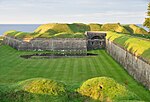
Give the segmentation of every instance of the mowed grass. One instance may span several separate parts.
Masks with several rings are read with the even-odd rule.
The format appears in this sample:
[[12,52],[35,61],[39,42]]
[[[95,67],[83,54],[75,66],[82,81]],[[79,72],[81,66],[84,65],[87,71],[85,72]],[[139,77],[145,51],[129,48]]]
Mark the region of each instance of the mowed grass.
[[36,53],[37,52],[18,51],[8,46],[0,46],[0,84],[8,83],[8,84],[12,83],[16,83],[16,82],[31,78],[35,78],[39,77],[52,79],[56,80],[61,81],[69,85],[78,86],[78,87],[85,81],[90,78],[104,76],[113,78],[118,82],[121,84],[125,85],[128,89],[136,94],[143,100],[150,102],[150,92],[144,88],[141,84],[137,83],[124,69],[107,54],[105,50],[100,50],[90,51],[90,52],[99,54],[97,55],[99,56],[92,57],[72,58],[66,58],[46,59],[26,59],[20,58],[20,54],[21,55]]

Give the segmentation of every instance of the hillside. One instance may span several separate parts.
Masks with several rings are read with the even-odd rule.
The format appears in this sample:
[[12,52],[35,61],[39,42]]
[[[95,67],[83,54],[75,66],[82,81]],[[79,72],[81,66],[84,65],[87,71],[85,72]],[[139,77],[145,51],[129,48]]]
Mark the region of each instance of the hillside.
[[88,25],[90,27],[90,31],[101,31],[102,30],[101,26],[102,28],[102,24],[95,24],[97,23],[94,24],[92,23]]
[[87,24],[79,23],[67,24],[55,23],[52,23],[48,24],[44,24],[38,27],[34,32],[30,33],[18,31],[9,31],[4,33],[4,35],[6,35],[18,38],[85,38],[84,34],[86,30],[87,31],[112,31],[120,33],[133,34],[148,34],[147,31],[142,28],[132,24],[133,25],[122,25],[119,23],[109,24]]
[[144,29],[134,24],[129,24],[131,25],[123,25],[123,27],[127,29],[130,33],[135,34],[148,34],[148,32]]
[[147,40],[142,38],[129,35],[117,33],[115,32],[108,32],[106,38],[106,39],[110,39],[109,40],[114,42],[115,43],[121,46],[130,52],[136,55],[141,57],[146,60],[150,62],[150,40]]
[[122,33],[130,33],[128,30],[118,23],[114,24],[103,24],[101,28],[103,31],[112,31]]

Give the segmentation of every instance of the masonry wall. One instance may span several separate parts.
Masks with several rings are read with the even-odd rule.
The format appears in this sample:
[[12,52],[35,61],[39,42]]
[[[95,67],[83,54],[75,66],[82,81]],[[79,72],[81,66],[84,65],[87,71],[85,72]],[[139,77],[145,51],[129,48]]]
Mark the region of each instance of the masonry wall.
[[[65,51],[69,53],[69,52],[82,53],[86,53],[87,51],[87,41],[86,39],[78,38],[67,38],[63,39],[65,38],[51,39],[39,38],[33,39],[28,42],[23,41],[23,40],[10,37],[6,36],[5,35],[3,42],[3,43],[19,50],[44,50],[57,51],[61,51],[65,52]],[[26,40],[28,40],[27,38]]]
[[150,63],[147,61],[139,57],[137,57],[131,53],[127,51],[120,46],[108,40],[106,40],[106,48],[108,53],[117,61],[127,70],[129,74],[133,76],[136,80],[140,82],[150,90]]

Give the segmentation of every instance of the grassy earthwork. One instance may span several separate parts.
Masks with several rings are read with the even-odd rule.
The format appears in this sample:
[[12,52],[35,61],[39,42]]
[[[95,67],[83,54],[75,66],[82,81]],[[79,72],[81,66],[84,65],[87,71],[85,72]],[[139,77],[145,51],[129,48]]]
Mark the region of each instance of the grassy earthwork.
[[[0,86],[8,85],[19,82],[20,81],[32,78],[37,78],[37,77],[50,79],[63,82],[64,83],[70,87],[69,90],[74,90],[80,87],[82,83],[90,78],[97,77],[101,77],[105,76],[106,77],[110,77],[114,79],[119,83],[126,86],[131,92],[133,92],[140,97],[142,101],[150,102],[150,92],[143,87],[142,85],[137,82],[126,72],[122,66],[121,66],[108,55],[105,50],[94,50],[89,52],[98,54],[98,56],[87,57],[79,58],[66,58],[46,59],[24,59],[19,56],[22,55],[35,53],[37,53],[38,52],[25,51],[18,51],[8,46],[0,46],[0,75]],[[41,97],[35,96],[34,102],[38,102],[36,101],[45,102],[50,98],[45,95]],[[1,88],[0,87],[0,92],[5,89]]]

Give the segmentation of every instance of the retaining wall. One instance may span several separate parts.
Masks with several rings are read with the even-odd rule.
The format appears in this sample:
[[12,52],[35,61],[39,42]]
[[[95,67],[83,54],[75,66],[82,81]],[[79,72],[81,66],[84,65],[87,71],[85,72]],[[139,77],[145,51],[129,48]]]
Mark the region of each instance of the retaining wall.
[[108,53],[117,61],[127,70],[129,74],[133,76],[136,80],[140,82],[150,90],[150,63],[147,61],[141,58],[136,56],[133,54],[129,52],[128,51],[117,44],[114,43],[108,40],[106,40],[106,48]]
[[[31,39],[26,39],[26,41],[25,41],[21,39],[17,39],[12,37],[5,36],[3,42],[6,45],[12,46],[12,47],[17,49],[20,50],[45,50],[56,51],[71,52],[82,53],[86,53],[87,51],[87,41],[86,39],[78,38],[63,38],[53,39],[37,38],[33,39],[29,40]],[[29,42],[26,42],[27,41]]]

